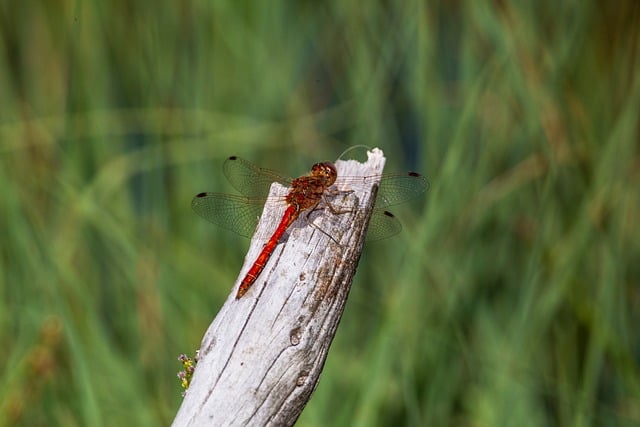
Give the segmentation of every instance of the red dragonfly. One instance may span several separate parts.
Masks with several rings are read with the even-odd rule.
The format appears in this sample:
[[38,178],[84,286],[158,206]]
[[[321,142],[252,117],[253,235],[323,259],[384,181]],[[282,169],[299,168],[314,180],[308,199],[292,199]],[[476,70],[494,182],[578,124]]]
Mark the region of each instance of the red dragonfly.
[[[391,213],[379,209],[404,202],[421,194],[429,187],[425,177],[416,172],[360,177],[339,176],[333,163],[325,162],[314,164],[309,174],[293,179],[287,178],[272,170],[261,168],[248,161],[232,155],[224,162],[223,171],[228,180],[243,196],[205,192],[197,194],[192,201],[192,208],[198,215],[215,224],[249,238],[253,234],[258,219],[265,203],[285,203],[287,207],[278,226],[258,257],[243,279],[236,294],[236,299],[241,298],[249,289],[261,273],[273,253],[278,242],[290,225],[305,211],[312,212],[334,184],[342,187],[369,186],[380,180],[374,213],[371,217],[367,240],[374,240],[389,237],[399,232],[401,228],[399,221]],[[267,197],[271,184],[276,181],[290,187],[288,194],[284,197]]]

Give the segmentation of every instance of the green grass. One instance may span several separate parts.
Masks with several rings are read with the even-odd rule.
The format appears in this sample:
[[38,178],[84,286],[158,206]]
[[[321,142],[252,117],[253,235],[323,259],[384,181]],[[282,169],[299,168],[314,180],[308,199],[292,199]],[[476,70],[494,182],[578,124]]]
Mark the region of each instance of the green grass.
[[190,197],[201,191],[231,191],[220,172],[223,158],[235,154],[291,175],[303,174],[314,161],[335,159],[348,145],[380,146],[388,156],[387,171],[420,170],[430,178],[431,189],[424,199],[395,210],[406,228],[401,235],[365,249],[344,316],[319,385],[298,423],[302,426],[446,425],[493,426],[628,426],[640,424],[640,83],[640,9],[634,0],[605,4],[573,0],[565,2],[399,2],[397,6],[368,3],[200,2],[10,2],[0,7],[0,346],[5,349],[1,360],[0,425],[168,425],[181,403],[177,355],[193,352],[231,287],[249,242],[208,224],[189,211]]

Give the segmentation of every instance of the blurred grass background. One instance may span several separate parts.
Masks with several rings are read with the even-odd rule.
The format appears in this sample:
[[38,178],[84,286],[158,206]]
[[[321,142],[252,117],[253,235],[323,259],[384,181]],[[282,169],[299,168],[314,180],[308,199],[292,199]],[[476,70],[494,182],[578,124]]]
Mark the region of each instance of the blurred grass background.
[[395,211],[406,227],[401,235],[365,249],[347,308],[319,385],[298,423],[302,426],[470,425],[477,426],[628,426],[640,424],[640,67],[640,3],[635,1],[401,2],[296,2],[173,1],[47,2],[29,0],[0,3],[0,344],[6,351],[1,360],[0,425],[37,426],[168,425],[180,404],[177,354],[193,352],[235,280],[249,241],[205,223],[190,211],[190,199],[199,191],[231,191],[221,175],[222,160],[233,153],[290,175],[303,174],[314,161],[335,159],[348,145],[381,146],[388,158],[387,171],[418,170],[430,177],[431,189],[425,198]]

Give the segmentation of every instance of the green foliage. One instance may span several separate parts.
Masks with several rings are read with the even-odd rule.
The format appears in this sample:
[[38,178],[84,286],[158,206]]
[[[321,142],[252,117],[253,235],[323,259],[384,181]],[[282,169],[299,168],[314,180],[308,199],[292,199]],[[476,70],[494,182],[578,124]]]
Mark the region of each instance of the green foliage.
[[302,426],[444,425],[515,426],[637,425],[640,421],[640,144],[640,9],[636,1],[440,2],[254,2],[39,2],[28,0],[0,5],[0,344],[6,350],[1,362],[0,425],[168,425],[181,402],[176,355],[193,352],[236,278],[248,242],[201,220],[189,210],[190,198],[200,191],[228,191],[220,170],[223,158],[235,154],[291,175],[302,174],[314,161],[335,159],[348,145],[380,146],[388,157],[388,171],[418,170],[430,177],[431,189],[424,199],[397,212],[405,225],[403,235],[365,249],[347,309],[318,388],[299,421]]

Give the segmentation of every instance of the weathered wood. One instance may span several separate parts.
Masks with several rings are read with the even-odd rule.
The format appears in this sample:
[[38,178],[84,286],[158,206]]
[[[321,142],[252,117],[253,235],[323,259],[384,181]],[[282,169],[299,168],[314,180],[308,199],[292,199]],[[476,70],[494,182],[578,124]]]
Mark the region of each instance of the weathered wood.
[[[237,281],[227,300],[206,333],[201,344],[199,361],[190,387],[174,421],[173,426],[198,426],[293,425],[315,389],[330,346],[342,314],[360,256],[374,200],[372,187],[366,191],[342,192],[328,197],[333,207],[351,212],[335,214],[327,207],[315,211],[307,218],[305,213],[295,222],[279,244],[263,272],[250,290],[239,300],[234,299],[237,287],[279,221],[284,209],[267,205]],[[336,161],[339,176],[369,176],[382,173],[385,160],[381,151],[374,148],[365,164],[354,161]],[[287,189],[274,183],[271,195],[286,195]],[[356,206],[369,207],[365,209],[351,209]],[[214,282],[211,286],[225,286]]]

